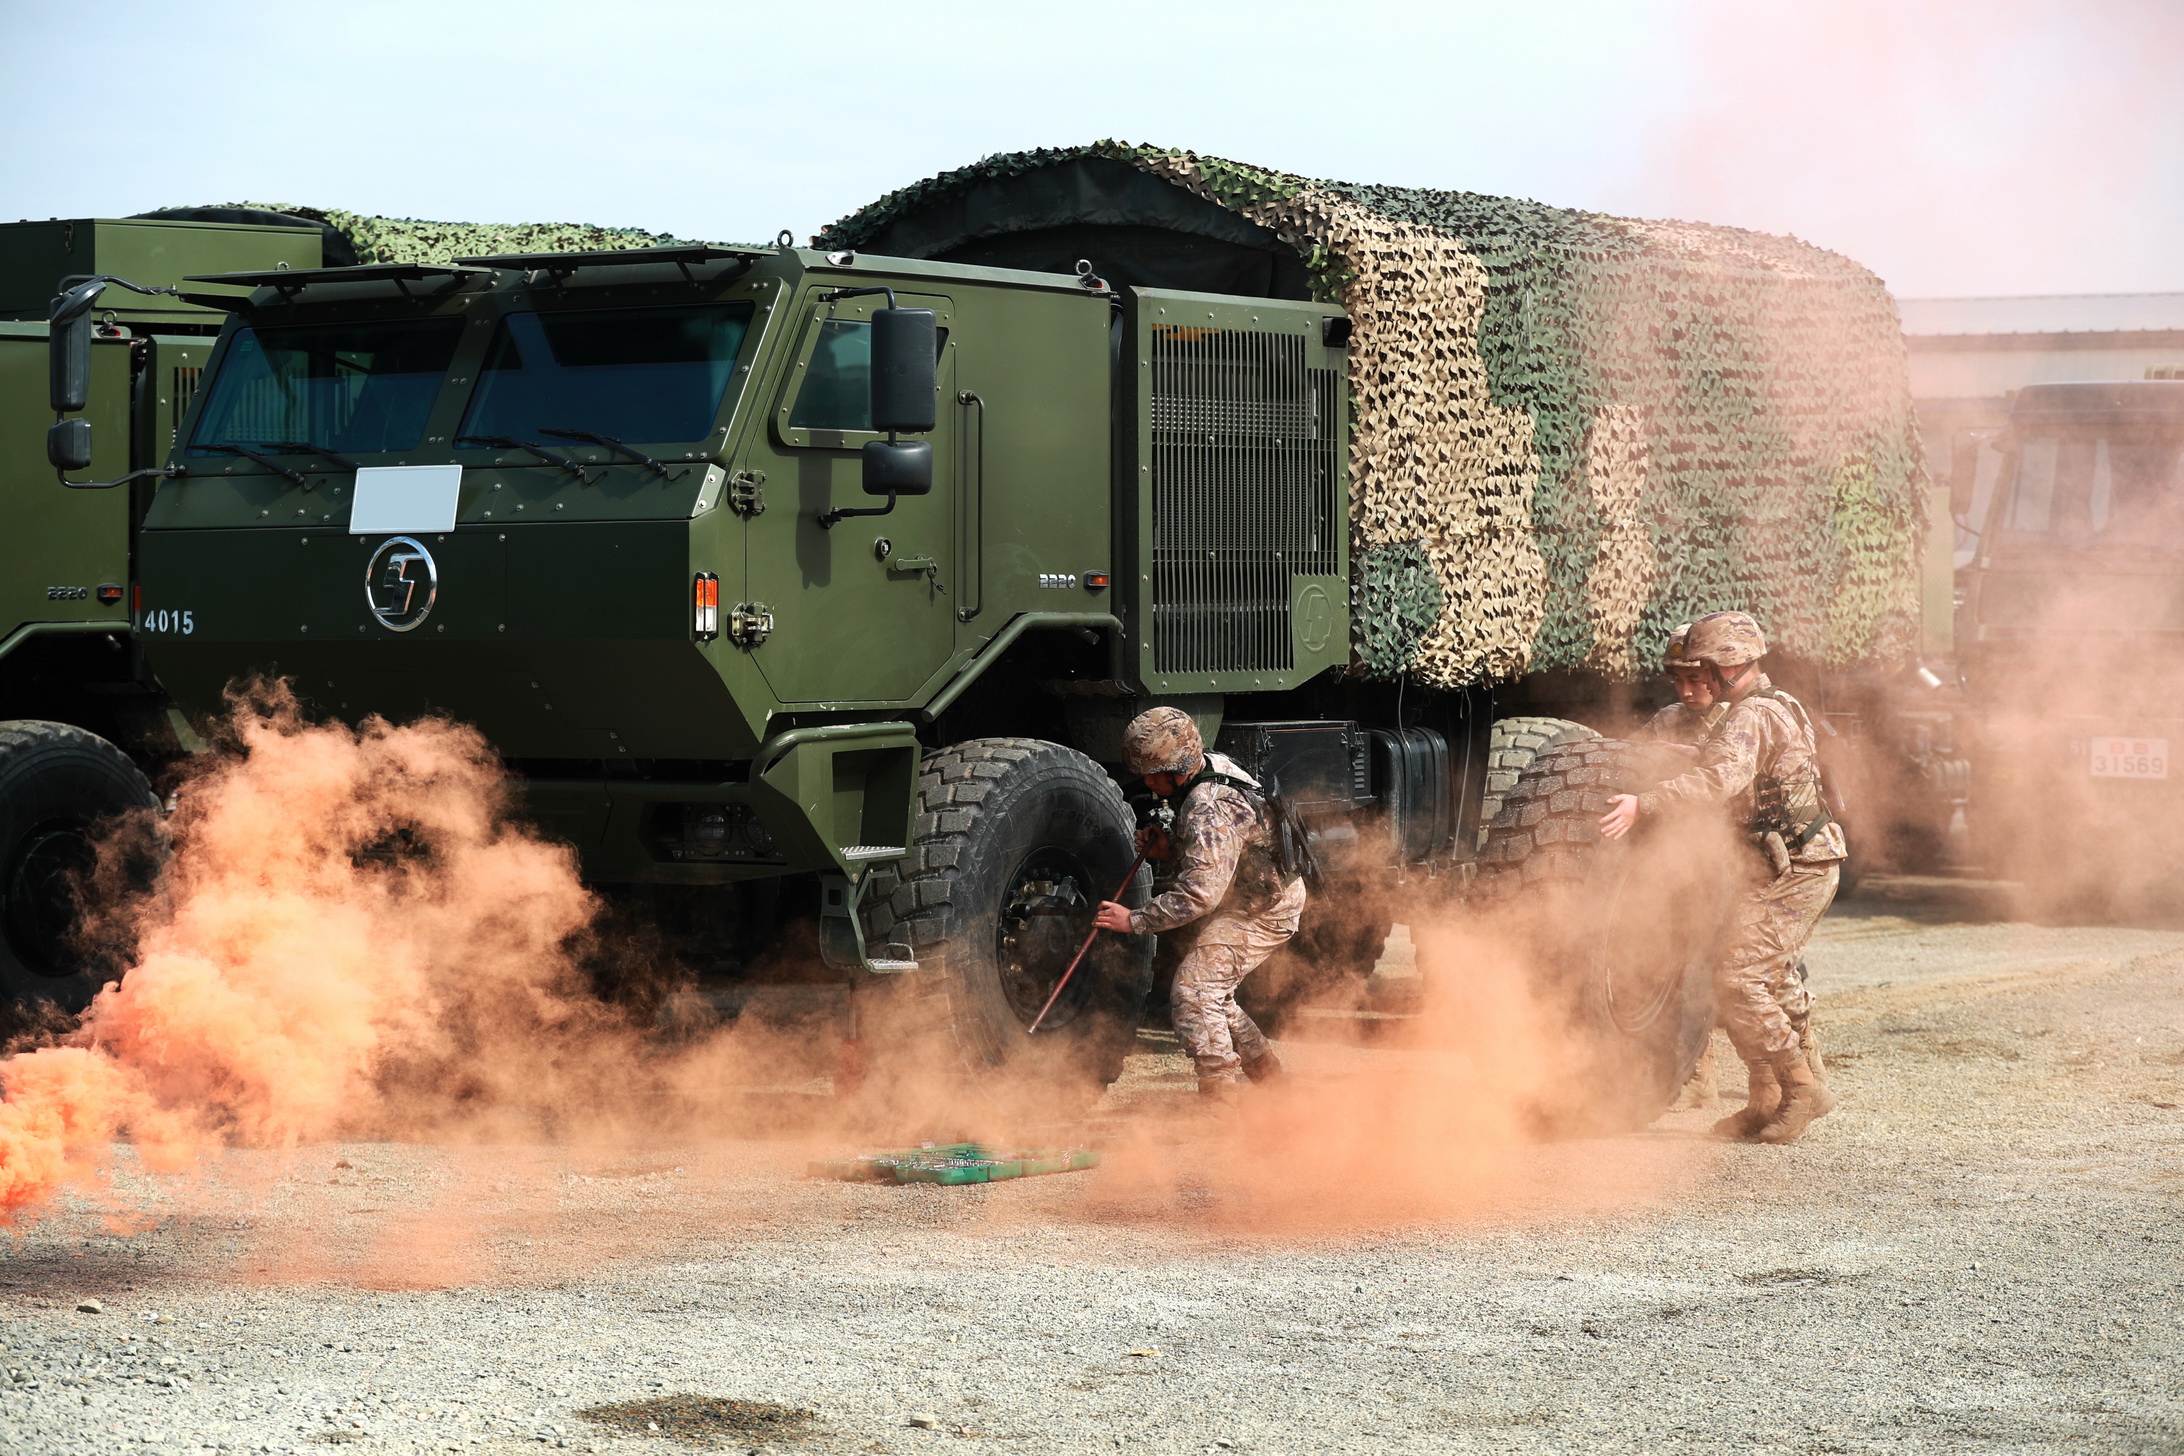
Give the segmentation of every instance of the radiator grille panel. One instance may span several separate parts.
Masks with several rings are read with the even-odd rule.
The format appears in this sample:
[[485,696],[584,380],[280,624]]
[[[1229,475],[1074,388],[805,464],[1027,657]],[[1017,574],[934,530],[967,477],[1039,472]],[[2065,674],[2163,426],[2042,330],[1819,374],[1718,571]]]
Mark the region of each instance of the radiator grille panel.
[[1334,574],[1339,564],[1336,428],[1340,385],[1335,371],[1308,367],[1303,335],[1155,324],[1152,336],[1152,635],[1155,669],[1161,672],[1283,671],[1294,665],[1290,615],[1293,577]]
[[[202,367],[178,366],[172,370],[172,426],[171,435],[176,436],[197,390],[202,372]],[[178,438],[170,438],[169,447],[179,443]]]

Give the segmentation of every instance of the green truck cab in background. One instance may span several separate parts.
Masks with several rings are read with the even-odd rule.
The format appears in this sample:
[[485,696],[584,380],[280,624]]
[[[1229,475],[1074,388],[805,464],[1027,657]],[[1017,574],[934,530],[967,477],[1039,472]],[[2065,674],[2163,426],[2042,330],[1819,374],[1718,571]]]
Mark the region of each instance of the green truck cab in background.
[[[181,752],[185,734],[144,660],[132,610],[137,583],[137,531],[224,317],[215,288],[197,300],[118,288],[103,291],[75,325],[73,367],[57,371],[50,363],[48,312],[68,281],[112,274],[148,287],[176,288],[190,274],[238,268],[314,268],[321,260],[321,234],[309,228],[141,220],[77,219],[0,225],[0,1000],[81,1009],[98,981],[72,936],[77,876],[92,860],[87,832],[108,815],[158,805],[147,777]],[[78,399],[55,399],[60,371],[77,375]],[[57,472],[55,458],[83,467]]]
[[1952,485],[1958,517],[1970,509],[1981,450],[1999,451],[1997,483],[1977,532],[1976,552],[1961,573],[1956,647],[1966,698],[1962,738],[1973,853],[2005,877],[2023,883],[2036,909],[2082,916],[2174,906],[2171,827],[2178,804],[2175,751],[2184,747],[2184,441],[2184,380],[2041,383],[2014,392],[2007,430],[1997,439],[1966,444],[1953,463]]

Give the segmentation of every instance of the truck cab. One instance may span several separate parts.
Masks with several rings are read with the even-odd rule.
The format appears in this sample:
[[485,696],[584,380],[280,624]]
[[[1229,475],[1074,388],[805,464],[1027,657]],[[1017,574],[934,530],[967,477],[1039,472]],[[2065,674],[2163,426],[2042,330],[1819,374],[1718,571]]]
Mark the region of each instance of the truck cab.
[[2035,384],[2013,399],[2001,473],[1964,581],[1958,640],[1959,660],[1978,715],[1972,803],[1983,837],[2011,861],[2017,875],[2057,900],[2096,906],[2148,877],[2147,844],[2177,798],[2172,748],[2184,748],[2184,478],[2184,380]]
[[[285,679],[310,713],[349,721],[440,714],[475,726],[518,775],[527,816],[575,848],[592,882],[686,916],[698,958],[747,965],[781,914],[815,913],[824,963],[846,978],[955,978],[986,1008],[963,1034],[991,1061],[1015,1054],[1096,901],[1131,893],[1132,819],[1114,774],[1121,725],[1150,700],[1189,705],[1214,739],[1228,701],[1275,703],[1349,664],[1342,310],[1329,304],[1112,288],[1097,277],[807,251],[703,246],[221,275],[201,285],[251,291],[217,346],[144,522],[142,628],[159,678],[190,712],[220,712],[229,683],[254,674]],[[1134,1022],[1147,947],[1123,945],[1056,1010],[1042,1041],[1109,1062]],[[1365,734],[1316,714],[1306,728],[1339,811],[1364,798]],[[1449,835],[1446,754],[1421,812]]]

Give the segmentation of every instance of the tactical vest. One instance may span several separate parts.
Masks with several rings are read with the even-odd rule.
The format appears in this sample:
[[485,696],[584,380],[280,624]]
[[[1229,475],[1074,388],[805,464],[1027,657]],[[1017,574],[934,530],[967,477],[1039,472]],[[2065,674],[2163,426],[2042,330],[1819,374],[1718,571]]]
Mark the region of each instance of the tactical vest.
[[1316,889],[1320,878],[1320,869],[1306,829],[1280,795],[1278,783],[1270,777],[1264,785],[1255,785],[1212,769],[1209,759],[1203,762],[1201,770],[1176,792],[1175,801],[1186,799],[1191,790],[1201,783],[1220,784],[1240,793],[1251,806],[1268,840],[1268,850],[1281,883],[1287,885],[1301,878]]
[[1831,822],[1818,762],[1818,740],[1813,724],[1799,700],[1772,684],[1747,696],[1770,698],[1788,705],[1805,732],[1814,752],[1808,769],[1788,781],[1767,772],[1754,778],[1755,810],[1746,828],[1757,837],[1778,833],[1792,853],[1813,841]]

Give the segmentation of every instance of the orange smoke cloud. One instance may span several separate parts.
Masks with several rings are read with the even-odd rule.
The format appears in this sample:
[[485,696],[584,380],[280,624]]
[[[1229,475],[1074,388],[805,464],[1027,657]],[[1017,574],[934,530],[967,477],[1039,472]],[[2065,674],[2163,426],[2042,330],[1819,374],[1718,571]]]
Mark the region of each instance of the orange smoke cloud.
[[113,1136],[128,1135],[153,1166],[176,1167],[216,1143],[286,1146],[358,1129],[426,1134],[485,1116],[538,1113],[617,1048],[618,1028],[585,989],[573,953],[594,911],[568,851],[541,841],[507,820],[502,771],[474,732],[432,720],[400,729],[375,721],[360,731],[306,724],[278,690],[243,703],[233,722],[242,752],[222,758],[189,784],[171,826],[178,849],[152,902],[131,909],[138,956],[124,980],[102,991],[66,1045],[42,1047],[0,1062],[0,1207],[11,1212],[95,1176],[98,1154]]

